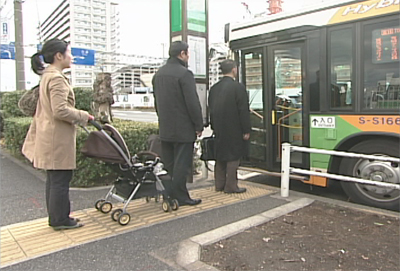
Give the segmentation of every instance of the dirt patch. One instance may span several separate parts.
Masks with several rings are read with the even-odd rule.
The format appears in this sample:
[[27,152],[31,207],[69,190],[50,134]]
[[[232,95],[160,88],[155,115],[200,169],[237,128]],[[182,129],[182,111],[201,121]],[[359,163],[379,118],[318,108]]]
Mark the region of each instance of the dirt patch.
[[355,210],[319,202],[315,202],[309,206],[248,230],[229,238],[202,248],[201,260],[206,263],[221,270],[304,270],[335,271],[400,270],[400,256],[399,219]]

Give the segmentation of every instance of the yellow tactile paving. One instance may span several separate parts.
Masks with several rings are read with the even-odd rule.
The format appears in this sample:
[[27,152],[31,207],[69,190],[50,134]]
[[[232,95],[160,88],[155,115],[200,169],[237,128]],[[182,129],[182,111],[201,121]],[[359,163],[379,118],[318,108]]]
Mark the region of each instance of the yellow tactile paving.
[[[241,183],[241,187],[247,188],[247,192],[242,194],[227,194],[220,192],[216,192],[213,187],[207,187],[189,191],[192,198],[202,198],[202,204],[194,206],[182,206],[176,211],[166,213],[161,210],[161,202],[156,202],[153,198],[149,203],[143,199],[133,200],[128,206],[127,211],[131,216],[131,220],[128,225],[122,226],[112,220],[110,216],[111,212],[107,214],[102,213],[93,208],[76,211],[72,215],[79,218],[85,223],[84,227],[72,230],[55,231],[48,226],[48,218],[43,218],[6,226],[1,228],[1,267],[64,249],[70,247],[75,246],[136,229],[145,226],[170,220],[179,217],[188,215],[252,198],[258,197],[272,193],[272,191],[253,184],[245,183]],[[122,203],[118,203],[113,205],[113,210],[124,207]]]

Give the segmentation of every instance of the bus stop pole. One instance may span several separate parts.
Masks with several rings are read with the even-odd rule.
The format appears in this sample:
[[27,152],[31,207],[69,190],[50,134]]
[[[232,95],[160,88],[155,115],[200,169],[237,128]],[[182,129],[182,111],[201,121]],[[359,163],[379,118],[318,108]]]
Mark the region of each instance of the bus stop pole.
[[281,196],[284,197],[288,197],[289,195],[289,187],[290,167],[290,153],[291,145],[288,143],[283,143],[282,146],[282,150],[281,171]]

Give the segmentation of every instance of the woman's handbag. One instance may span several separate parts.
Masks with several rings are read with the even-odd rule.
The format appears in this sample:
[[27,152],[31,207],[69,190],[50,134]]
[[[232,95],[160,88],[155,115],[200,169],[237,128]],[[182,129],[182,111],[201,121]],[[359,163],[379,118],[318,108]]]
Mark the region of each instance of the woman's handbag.
[[39,98],[39,85],[37,85],[23,94],[18,103],[18,106],[22,113],[28,116],[34,117],[33,116],[35,115],[37,103]]
[[200,160],[205,161],[216,160],[215,138],[215,137],[214,133],[213,135],[209,137],[205,137],[201,139],[200,143],[202,154],[201,152]]

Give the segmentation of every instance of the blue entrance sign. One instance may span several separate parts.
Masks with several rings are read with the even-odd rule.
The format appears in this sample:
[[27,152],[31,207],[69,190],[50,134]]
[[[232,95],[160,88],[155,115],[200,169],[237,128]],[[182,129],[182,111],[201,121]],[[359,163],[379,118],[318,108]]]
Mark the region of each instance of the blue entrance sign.
[[13,42],[9,44],[0,44],[0,59],[11,59],[15,60],[15,43]]
[[81,65],[94,66],[95,64],[95,51],[93,50],[82,48],[71,48],[71,51],[74,58],[74,64],[77,65]]

